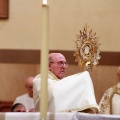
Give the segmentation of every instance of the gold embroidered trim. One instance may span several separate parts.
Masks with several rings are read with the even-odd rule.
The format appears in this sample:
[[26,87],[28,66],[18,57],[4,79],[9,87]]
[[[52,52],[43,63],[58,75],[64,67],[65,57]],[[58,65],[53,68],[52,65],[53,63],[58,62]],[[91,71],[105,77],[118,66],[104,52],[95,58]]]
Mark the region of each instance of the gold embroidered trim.
[[89,105],[87,106],[86,106],[79,108],[68,109],[59,111],[60,112],[68,112],[77,111],[81,111],[82,112],[84,110],[89,109],[93,110],[94,107],[94,111],[97,113],[99,110],[97,105]]
[[48,78],[52,79],[53,80],[61,80],[57,78],[53,73],[48,70]]

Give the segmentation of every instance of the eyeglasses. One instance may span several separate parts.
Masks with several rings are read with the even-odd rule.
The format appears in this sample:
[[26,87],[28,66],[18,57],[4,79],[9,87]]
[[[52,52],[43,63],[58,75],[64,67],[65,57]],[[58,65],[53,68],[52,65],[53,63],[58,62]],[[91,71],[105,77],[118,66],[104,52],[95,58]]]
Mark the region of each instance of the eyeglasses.
[[67,67],[69,64],[67,62],[60,61],[56,62],[49,62],[54,64],[55,63],[59,65],[59,67],[61,67],[65,65]]

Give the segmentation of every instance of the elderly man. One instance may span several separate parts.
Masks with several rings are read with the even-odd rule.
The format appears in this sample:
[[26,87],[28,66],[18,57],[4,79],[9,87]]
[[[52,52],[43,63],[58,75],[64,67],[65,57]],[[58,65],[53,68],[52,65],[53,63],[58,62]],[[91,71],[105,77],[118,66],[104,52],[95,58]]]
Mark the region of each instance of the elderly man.
[[[65,112],[78,111],[91,113],[95,113],[97,112],[99,108],[96,102],[95,96],[94,95],[94,91],[92,82],[88,72],[87,71],[73,75],[66,77],[65,78],[66,69],[68,65],[68,64],[65,57],[60,53],[53,53],[49,54],[48,79],[48,111],[51,112]],[[35,110],[38,111],[39,111],[40,96],[40,87],[41,75],[37,75],[34,80],[33,85],[33,95],[35,106]]]
[[111,87],[107,90],[105,92],[101,100],[99,105],[100,107],[100,114],[107,114],[120,115],[120,67],[118,67],[118,73],[117,71],[118,80],[119,82],[115,85],[112,87]]
[[25,84],[25,87],[27,91],[28,92],[24,94],[20,96],[19,96],[15,99],[14,104],[17,103],[21,103],[26,107],[26,111],[29,112],[34,112],[35,111],[34,107],[33,94],[33,81],[34,77],[30,76],[32,77],[28,77]]

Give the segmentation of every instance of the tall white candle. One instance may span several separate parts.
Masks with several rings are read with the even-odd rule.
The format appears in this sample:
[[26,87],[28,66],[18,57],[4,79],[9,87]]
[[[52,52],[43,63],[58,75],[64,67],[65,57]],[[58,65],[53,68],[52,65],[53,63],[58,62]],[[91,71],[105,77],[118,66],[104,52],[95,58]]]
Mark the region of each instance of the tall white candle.
[[42,43],[41,50],[41,71],[40,69],[41,73],[41,82],[40,86],[41,84],[40,100],[40,119],[42,120],[46,120],[47,118],[48,101],[48,55],[49,51],[48,46],[48,33],[49,35],[48,30],[49,32],[48,28],[49,30],[48,26],[49,27],[48,21],[49,22],[48,18],[49,16],[49,11],[47,3],[47,0],[43,0],[42,11],[42,40],[41,45]]

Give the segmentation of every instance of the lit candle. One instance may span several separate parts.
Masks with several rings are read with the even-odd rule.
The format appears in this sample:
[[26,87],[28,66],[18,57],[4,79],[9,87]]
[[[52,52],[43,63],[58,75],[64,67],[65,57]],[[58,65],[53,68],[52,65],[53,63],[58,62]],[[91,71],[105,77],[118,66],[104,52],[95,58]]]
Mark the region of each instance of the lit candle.
[[42,11],[42,40],[41,45],[42,43],[41,52],[41,82],[40,86],[41,84],[40,100],[40,119],[42,120],[46,120],[47,118],[48,101],[48,55],[49,51],[48,46],[48,31],[49,27],[48,29],[49,25],[48,23],[49,19],[48,21],[49,13],[48,15],[49,11],[47,3],[47,0],[43,0]]

